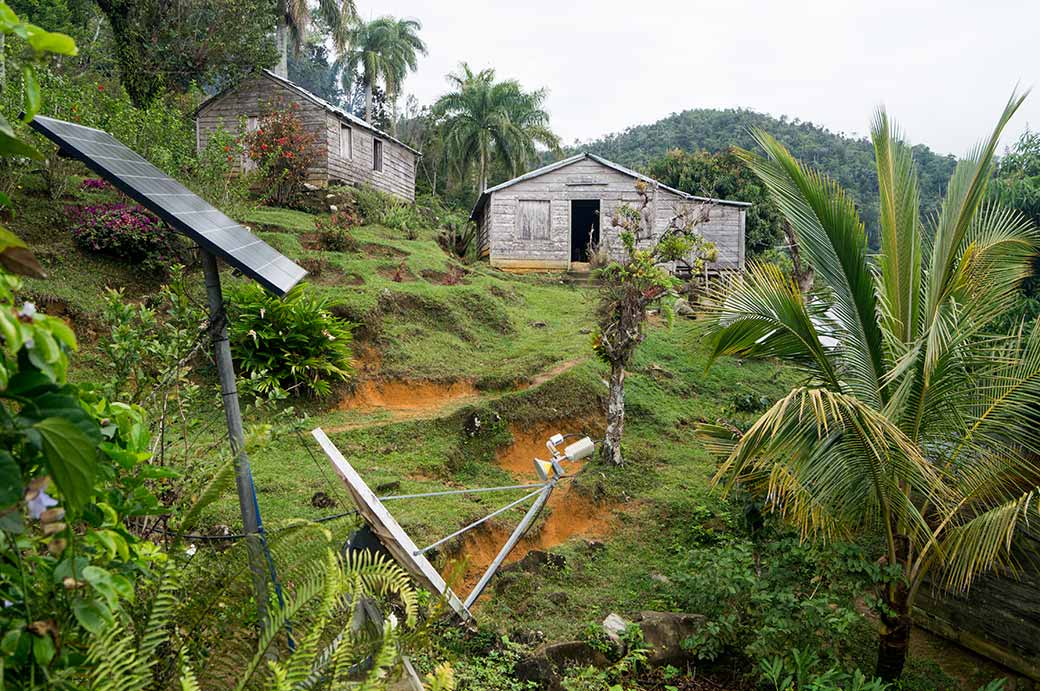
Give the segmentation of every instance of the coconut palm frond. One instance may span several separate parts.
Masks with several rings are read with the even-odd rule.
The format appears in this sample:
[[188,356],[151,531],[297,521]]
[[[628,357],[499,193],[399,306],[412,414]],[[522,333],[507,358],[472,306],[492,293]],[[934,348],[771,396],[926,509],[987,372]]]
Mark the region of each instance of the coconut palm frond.
[[781,211],[793,228],[801,250],[834,296],[829,310],[840,327],[847,385],[866,401],[879,405],[882,401],[884,362],[882,334],[878,321],[878,304],[873,277],[867,258],[867,240],[865,230],[852,201],[835,181],[800,163],[778,142],[765,132],[757,131],[753,135],[766,154],[765,158],[744,151],[738,152],[771,191]]

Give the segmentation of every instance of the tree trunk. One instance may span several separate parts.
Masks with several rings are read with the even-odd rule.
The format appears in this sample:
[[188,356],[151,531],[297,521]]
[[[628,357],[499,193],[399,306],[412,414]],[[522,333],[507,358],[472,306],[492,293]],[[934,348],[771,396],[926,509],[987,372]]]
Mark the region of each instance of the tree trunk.
[[276,29],[276,46],[279,54],[279,58],[274,70],[276,75],[288,80],[288,65],[289,39],[289,32],[285,17],[280,15]]
[[480,153],[479,169],[479,194],[483,194],[487,187],[487,168],[486,151],[482,146]]
[[373,86],[371,80],[366,80],[365,89],[366,102],[365,111],[365,119],[370,125],[373,121]]
[[607,426],[602,453],[604,458],[615,465],[622,465],[623,461],[621,449],[621,445],[624,423],[624,391],[625,369],[621,363],[612,363],[610,376],[607,409]]
[[[911,603],[909,597],[909,586],[901,576],[897,581],[887,587],[885,598],[886,612],[881,613],[880,622],[878,655],[875,675],[887,683],[894,683],[901,676],[906,661],[912,628]],[[895,535],[896,561],[902,565],[904,575],[908,572],[909,539],[902,535]]]

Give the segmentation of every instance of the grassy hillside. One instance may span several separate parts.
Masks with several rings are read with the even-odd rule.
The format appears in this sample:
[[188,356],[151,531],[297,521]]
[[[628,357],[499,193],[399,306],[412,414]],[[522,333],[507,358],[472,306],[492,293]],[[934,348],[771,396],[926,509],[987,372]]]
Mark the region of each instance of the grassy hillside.
[[[273,434],[250,451],[260,507],[269,531],[297,518],[314,519],[352,510],[352,502],[306,431],[321,426],[379,495],[534,482],[533,457],[544,456],[546,439],[555,432],[602,435],[606,368],[592,356],[590,342],[592,291],[563,285],[555,275],[513,276],[477,264],[460,264],[436,245],[434,228],[421,231],[415,239],[376,224],[353,229],[357,250],[331,253],[318,247],[313,214],[259,207],[241,219],[267,240],[310,270],[309,287],[329,298],[335,312],[357,323],[357,377],[328,398],[288,400],[299,434],[284,424],[284,412],[247,410],[247,424],[272,423]],[[611,611],[627,615],[649,609],[681,611],[691,606],[691,553],[724,560],[732,546],[746,545],[745,499],[725,500],[709,489],[713,464],[693,434],[696,421],[724,419],[742,427],[797,380],[795,374],[771,362],[723,359],[709,368],[695,322],[682,319],[670,326],[654,318],[627,380],[626,466],[618,468],[590,460],[563,484],[476,608],[481,631],[466,637],[450,626],[438,631],[424,665],[450,659],[463,689],[519,689],[512,666],[540,642],[580,638]],[[99,320],[104,287],[124,287],[129,300],[147,302],[158,287],[157,280],[132,267],[87,252],[70,243],[61,207],[32,189],[19,191],[19,215],[9,224],[40,253],[51,277],[29,283],[25,294],[66,315],[85,343],[80,378],[105,377],[97,346],[107,338]],[[515,498],[517,494],[485,494],[394,503],[395,514],[420,545],[428,544]],[[520,517],[513,510],[431,554],[433,561],[461,592],[467,592]],[[205,530],[239,530],[237,497],[229,490],[206,516]],[[724,680],[704,688],[749,688],[739,658],[727,655],[722,671],[710,666],[698,672]],[[197,427],[197,448],[219,448],[221,413],[216,408],[191,411],[207,422]],[[858,617],[852,635],[864,637],[853,662],[869,667],[872,648],[867,620]],[[347,520],[324,523],[342,540],[354,522]],[[212,388],[212,370],[200,365],[193,374],[198,383]],[[84,203],[90,196],[78,191],[62,203]],[[194,267],[188,278],[201,290],[201,276]],[[186,469],[206,473],[206,461]],[[227,273],[227,283],[245,280]],[[641,688],[666,688],[651,681]]]
[[[760,128],[775,137],[791,150],[796,157],[836,178],[851,193],[858,204],[869,231],[877,227],[878,193],[872,146],[866,138],[853,138],[798,119],[777,118],[745,109],[694,109],[675,114],[651,124],[636,126],[600,139],[581,144],[577,149],[590,151],[627,166],[639,167],[660,156],[670,149],[720,151],[733,146],[752,149],[756,147],[749,131]],[[955,165],[954,157],[939,155],[923,145],[913,147],[920,178],[921,201],[926,210],[936,206]]]

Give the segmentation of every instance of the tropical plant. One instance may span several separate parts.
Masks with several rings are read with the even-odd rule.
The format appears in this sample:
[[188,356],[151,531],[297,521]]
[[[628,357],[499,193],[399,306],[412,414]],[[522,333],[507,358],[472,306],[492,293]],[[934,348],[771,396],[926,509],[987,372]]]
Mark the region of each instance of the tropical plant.
[[288,77],[288,58],[290,51],[297,51],[306,44],[308,29],[314,24],[318,24],[329,31],[334,47],[341,51],[349,44],[351,30],[358,19],[357,9],[353,0],[318,0],[316,9],[306,0],[278,0],[276,7],[276,27],[275,38],[279,59],[274,72],[283,77]]
[[328,311],[326,300],[312,295],[302,283],[280,299],[271,295],[253,282],[230,288],[229,329],[233,355],[245,374],[260,381],[259,390],[263,392],[307,393],[318,396],[330,394],[332,382],[348,380],[352,371],[352,337],[350,324],[334,316]]
[[395,129],[397,118],[397,102],[402,84],[408,73],[417,70],[417,56],[426,54],[426,44],[417,36],[422,24],[417,20],[382,17],[360,25],[351,31],[349,42],[350,48],[344,59],[343,77],[344,89],[349,92],[354,82],[359,79],[365,88],[365,120],[373,123],[373,88],[378,82],[382,82],[393,108],[390,128]]
[[298,104],[294,102],[287,105],[277,104],[261,118],[257,130],[246,135],[246,144],[249,157],[258,164],[261,177],[272,201],[279,205],[286,205],[296,196],[306,181],[309,169],[318,155],[317,138],[315,133],[306,129],[298,113]]
[[887,683],[899,677],[905,663],[916,597],[926,582],[962,593],[985,571],[1014,571],[1016,563],[1011,550],[1017,529],[1040,508],[1040,415],[1040,330],[996,336],[987,328],[1013,306],[1037,248],[1038,231],[1026,218],[985,199],[999,136],[1025,96],[1012,95],[993,133],[959,162],[938,215],[923,221],[912,151],[881,109],[871,125],[880,187],[881,250],[876,263],[871,260],[863,224],[851,200],[837,183],[794,159],[780,143],[761,130],[754,134],[766,156],[740,153],[771,191],[826,291],[809,300],[773,266],[758,264],[716,294],[706,316],[713,355],[773,356],[802,367],[808,379],[771,407],[742,435],[708,424],[700,430],[722,461],[715,480],[729,489],[739,482],[764,496],[770,507],[799,528],[806,539],[825,540],[866,531],[883,539],[885,563],[898,569],[878,597],[879,650],[876,674]]
[[714,261],[717,249],[696,232],[696,226],[708,219],[709,207],[700,205],[681,205],[662,233],[655,236],[654,198],[658,192],[643,180],[636,180],[635,191],[640,200],[638,208],[623,202],[616,207],[611,222],[618,232],[623,257],[596,271],[599,282],[598,303],[596,309],[597,329],[592,339],[595,353],[610,367],[606,416],[607,427],[602,449],[603,458],[616,465],[621,465],[623,460],[621,446],[625,418],[624,389],[626,370],[638,346],[643,340],[648,308],[652,303],[676,297],[680,283],[664,264],[682,259],[690,263],[696,276],[702,270],[704,261]]
[[466,63],[462,63],[460,70],[447,77],[454,90],[440,97],[433,109],[435,117],[443,121],[443,131],[449,156],[460,175],[476,165],[478,192],[482,193],[488,186],[488,178],[492,163],[497,159],[516,175],[537,157],[536,145],[540,144],[554,150],[559,148],[559,138],[549,129],[549,115],[544,109],[546,94],[545,90],[525,91],[516,80],[496,81],[495,70],[490,68],[474,73]]

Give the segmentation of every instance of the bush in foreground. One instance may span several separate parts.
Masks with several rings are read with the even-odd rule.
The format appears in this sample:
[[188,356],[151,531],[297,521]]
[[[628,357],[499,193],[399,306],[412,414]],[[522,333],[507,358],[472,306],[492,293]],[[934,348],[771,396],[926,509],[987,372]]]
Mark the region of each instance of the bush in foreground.
[[274,297],[255,284],[251,283],[230,288],[229,331],[234,357],[243,374],[253,380],[254,388],[263,394],[280,396],[292,393],[305,393],[319,397],[329,395],[333,383],[349,380],[352,371],[352,325],[328,312],[326,301],[307,292],[305,285],[298,285],[283,298]]

